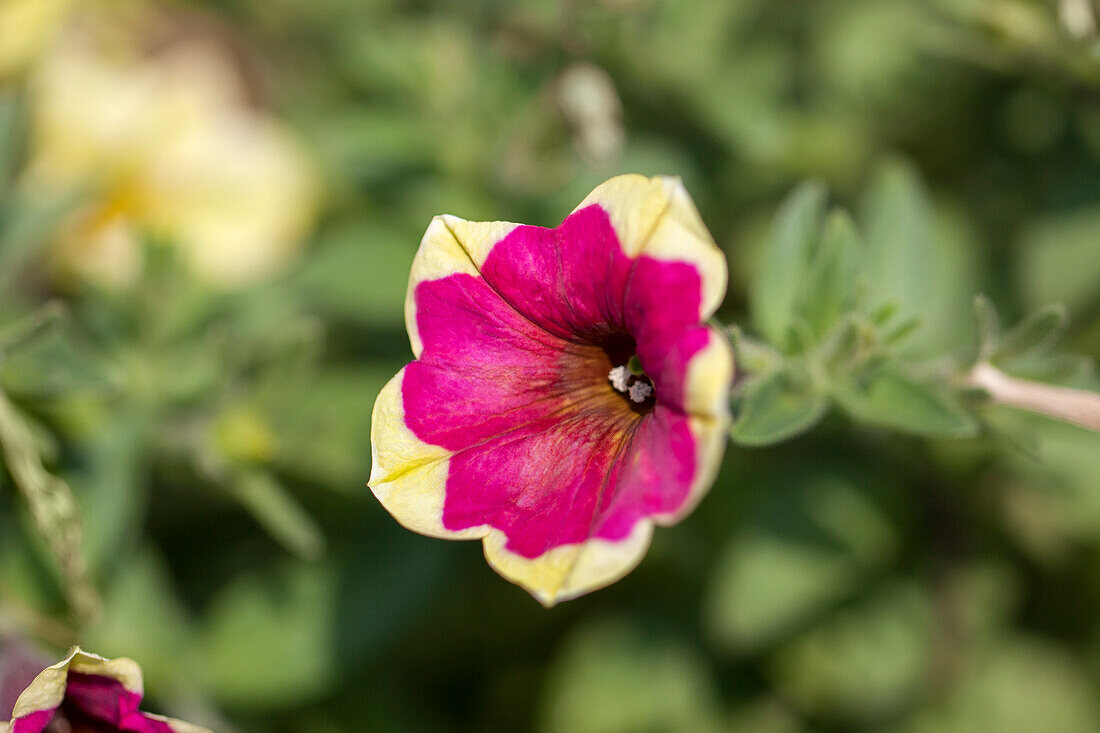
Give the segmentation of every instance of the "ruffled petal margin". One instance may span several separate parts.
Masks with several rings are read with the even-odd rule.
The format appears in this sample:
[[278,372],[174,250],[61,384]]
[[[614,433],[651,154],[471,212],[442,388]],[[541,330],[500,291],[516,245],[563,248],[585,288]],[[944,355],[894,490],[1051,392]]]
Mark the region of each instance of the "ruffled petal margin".
[[633,258],[644,254],[659,260],[685,262],[695,266],[702,280],[700,311],[698,320],[703,321],[714,314],[724,298],[728,280],[725,256],[714,242],[690,196],[678,177],[660,176],[652,177],[630,174],[615,177],[598,186],[582,202],[575,211],[596,204],[606,211],[627,256]]
[[408,366],[385,385],[375,402],[371,425],[372,466],[369,484],[375,496],[401,525],[418,533],[445,539],[472,539],[484,537],[485,528],[475,527],[457,531],[446,529],[443,524],[443,512],[451,451],[421,441],[406,424],[402,388]]
[[419,335],[416,313],[415,291],[418,284],[460,273],[478,276],[486,257],[493,246],[519,225],[506,222],[469,222],[451,215],[441,215],[433,218],[422,239],[411,268],[405,304],[405,320],[414,356],[419,358],[424,348]]
[[668,513],[654,514],[653,519],[659,526],[671,526],[692,512],[711,487],[717,475],[727,446],[732,419],[730,411],[730,392],[735,366],[732,344],[726,336],[713,328],[708,328],[709,338],[708,344],[689,360],[685,382],[684,407],[696,449],[695,473],[685,500],[679,507]]
[[621,540],[610,541],[592,537],[583,543],[564,545],[554,548],[535,558],[527,558],[507,550],[507,538],[500,530],[490,529],[483,540],[484,553],[489,565],[508,580],[524,588],[546,607],[551,607],[559,602],[571,599],[611,584],[625,576],[638,565],[648,549],[652,537],[653,523],[645,518],[636,523],[629,536]]

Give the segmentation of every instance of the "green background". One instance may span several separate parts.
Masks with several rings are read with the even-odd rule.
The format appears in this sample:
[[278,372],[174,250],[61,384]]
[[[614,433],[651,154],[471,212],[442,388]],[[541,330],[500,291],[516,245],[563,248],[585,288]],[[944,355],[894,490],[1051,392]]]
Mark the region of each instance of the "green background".
[[[65,295],[68,318],[48,335],[4,357],[0,385],[34,421],[50,468],[71,483],[85,519],[89,562],[104,603],[103,617],[80,635],[87,649],[140,661],[155,708],[226,731],[523,730],[563,732],[752,730],[1095,731],[1100,723],[1100,438],[1083,430],[1004,411],[990,416],[1022,442],[983,436],[957,441],[905,437],[830,415],[810,433],[774,448],[730,447],[717,483],[695,513],[675,528],[659,530],[641,567],[612,587],[548,610],[486,567],[478,544],[427,539],[401,529],[369,494],[370,410],[379,388],[411,357],[401,315],[407,272],[421,235],[435,213],[554,226],[599,182],[621,172],[680,175],[729,261],[732,287],[719,317],[752,330],[746,308],[778,205],[804,179],[820,180],[868,233],[934,253],[932,272],[869,284],[918,305],[924,319],[910,346],[927,359],[965,349],[974,338],[970,302],[985,291],[1008,322],[1053,301],[1070,308],[1069,350],[1100,357],[1100,64],[1091,39],[1070,36],[1054,2],[937,0],[666,0],[542,1],[228,0],[187,4],[217,17],[251,52],[272,104],[306,141],[324,173],[324,209],[306,253],[287,275],[233,294],[209,293],[166,261],[132,293]],[[58,645],[70,620],[50,558],[7,474],[0,479],[0,627]],[[56,295],[38,276],[43,242],[23,208],[8,207],[1,246],[0,325],[14,321]],[[562,76],[581,62],[605,71],[622,109],[600,123],[623,134],[621,150],[594,150],[562,104]],[[888,204],[892,184],[918,186],[925,204],[911,220]]]

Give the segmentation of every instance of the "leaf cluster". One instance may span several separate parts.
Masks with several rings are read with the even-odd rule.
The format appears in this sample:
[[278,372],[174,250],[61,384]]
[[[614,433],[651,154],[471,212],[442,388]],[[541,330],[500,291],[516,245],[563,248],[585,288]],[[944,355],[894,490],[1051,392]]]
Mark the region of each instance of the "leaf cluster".
[[923,436],[968,437],[978,433],[978,422],[943,383],[947,375],[931,361],[946,356],[911,346],[910,338],[921,329],[925,307],[936,287],[930,206],[925,189],[910,166],[892,161],[879,170],[868,192],[860,228],[846,211],[829,208],[826,188],[810,182],[795,190],[781,207],[771,243],[764,252],[755,288],[751,292],[751,316],[763,340],[757,342],[739,335],[742,368],[747,372],[736,399],[738,416],[731,436],[742,445],[765,445],[789,439],[815,426],[834,405],[858,421]]
[[734,397],[737,416],[731,438],[745,446],[768,445],[792,438],[814,427],[835,406],[854,421],[924,437],[969,438],[981,431],[980,395],[970,394],[964,373],[970,365],[989,364],[1022,377],[1049,382],[1073,382],[1091,371],[1091,359],[1053,351],[1069,322],[1066,307],[1054,304],[1037,310],[1002,335],[995,307],[986,296],[974,296],[974,343],[964,348],[946,351],[929,331],[938,315],[936,300],[941,297],[932,206],[922,183],[910,165],[894,160],[882,165],[865,195],[860,225],[843,209],[829,209],[827,190],[815,182],[798,187],[781,207],[750,298],[752,322],[761,336],[758,341],[735,330],[733,335],[743,376]]

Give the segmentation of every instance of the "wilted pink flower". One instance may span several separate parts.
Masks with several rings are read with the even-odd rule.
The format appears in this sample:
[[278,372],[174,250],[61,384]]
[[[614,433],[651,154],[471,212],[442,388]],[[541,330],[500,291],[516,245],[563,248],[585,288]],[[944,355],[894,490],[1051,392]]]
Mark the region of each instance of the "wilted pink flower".
[[41,671],[16,700],[10,723],[0,723],[0,733],[78,733],[85,731],[132,733],[210,733],[206,729],[186,723],[139,711],[143,695],[142,671],[134,661],[123,658],[109,660],[74,648],[64,660]]
[[727,337],[703,323],[723,300],[727,277],[725,263],[678,178],[619,176],[601,185],[557,228],[469,222],[445,215],[430,224],[413,264],[406,304],[407,327],[416,357],[381,391],[373,412],[371,487],[381,502],[405,527],[445,538],[482,538],[491,566],[548,605],[614,582],[637,564],[649,545],[653,524],[672,524],[687,514],[710,486],[727,442],[733,359]]

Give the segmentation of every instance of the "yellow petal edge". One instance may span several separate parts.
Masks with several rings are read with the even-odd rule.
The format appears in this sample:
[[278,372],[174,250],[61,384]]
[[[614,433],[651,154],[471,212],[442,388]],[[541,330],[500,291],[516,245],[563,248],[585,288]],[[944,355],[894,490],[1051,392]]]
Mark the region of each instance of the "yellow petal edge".
[[682,261],[695,266],[702,280],[702,294],[699,317],[701,321],[713,315],[724,298],[728,280],[725,255],[717,246],[702,220],[691,198],[678,177],[661,176],[649,177],[629,173],[610,179],[593,190],[576,209],[598,204],[606,211],[627,255],[632,258],[643,254],[666,261]]
[[480,269],[493,246],[519,225],[507,222],[470,222],[451,215],[441,215],[433,218],[422,239],[411,268],[405,303],[405,320],[414,356],[418,359],[423,349],[416,320],[415,289],[422,282],[440,279],[456,273],[463,273],[475,276],[480,275]]

